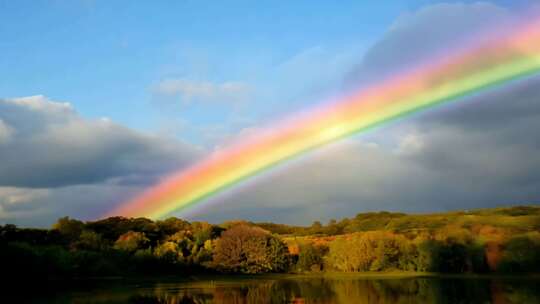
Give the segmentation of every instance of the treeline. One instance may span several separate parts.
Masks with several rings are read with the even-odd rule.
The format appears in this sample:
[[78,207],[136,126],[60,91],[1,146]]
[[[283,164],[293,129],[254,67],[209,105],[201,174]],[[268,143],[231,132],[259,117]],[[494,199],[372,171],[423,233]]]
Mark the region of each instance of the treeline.
[[263,229],[242,224],[214,225],[204,222],[189,222],[176,218],[171,218],[161,221],[154,221],[144,218],[133,218],[113,217],[93,222],[85,222],[65,217],[58,220],[51,229],[25,229],[10,225],[0,226],[0,269],[11,278],[17,279],[83,277],[154,275],[179,275],[209,273],[254,273],[283,272],[288,270],[290,265],[290,255],[286,246],[282,239]]
[[307,242],[299,246],[297,269],[301,271],[327,271],[350,272],[379,271],[390,271],[394,270],[424,272],[457,273],[486,273],[490,272],[513,273],[540,272],[540,233],[530,233],[513,237],[505,242],[500,243],[496,253],[489,251],[491,247],[481,240],[472,238],[466,233],[465,238],[450,236],[437,237],[427,236],[420,236],[412,238],[391,232],[372,231],[363,233],[357,233],[337,238],[325,244],[319,244]]
[[352,218],[345,218],[339,221],[332,219],[325,225],[318,221],[313,222],[312,226],[306,227],[269,223],[250,223],[277,234],[303,236],[317,235],[328,236],[348,234],[357,232],[376,231],[394,231],[402,233],[409,231],[417,231],[421,230],[432,231],[443,228],[450,224],[467,228],[482,225],[504,229],[513,232],[540,230],[540,207],[534,206],[517,206],[509,208],[496,208],[449,212],[434,214],[416,214],[394,213],[385,211],[361,213]]
[[459,273],[509,273],[540,272],[540,206],[518,206],[509,208],[496,208],[435,214],[413,215],[385,212],[362,213],[352,218],[345,218],[339,222],[332,220],[325,226],[317,222],[293,235],[284,236],[289,248],[298,255],[297,269],[304,271],[343,271],[347,272],[396,270],[426,272]]
[[377,271],[410,271],[456,273],[483,273],[494,272],[509,273],[540,272],[540,207],[514,207],[427,215],[412,215],[384,212],[358,214],[355,218],[329,222],[326,226],[316,222],[309,227],[290,226],[270,223],[254,223],[243,221],[234,221],[216,225],[204,222],[188,222],[177,218],[155,221],[144,218],[113,217],[93,222],[84,222],[66,217],[59,219],[51,229],[38,229],[18,228],[13,225],[0,226],[0,266],[5,274],[15,279],[152,275],[183,275],[205,273],[248,273],[337,271],[342,272]]

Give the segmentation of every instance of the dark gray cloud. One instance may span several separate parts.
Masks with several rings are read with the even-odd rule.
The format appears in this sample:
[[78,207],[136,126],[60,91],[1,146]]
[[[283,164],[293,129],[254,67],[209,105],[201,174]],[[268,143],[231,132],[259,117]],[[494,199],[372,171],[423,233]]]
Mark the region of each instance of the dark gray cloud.
[[[256,218],[267,216],[282,222],[304,222],[353,215],[359,212],[374,210],[394,210],[410,212],[424,212],[499,206],[506,205],[540,203],[540,87],[540,77],[532,77],[461,101],[457,103],[431,110],[315,153],[306,158],[262,178],[257,182],[214,200],[213,207],[192,211],[194,218],[209,217],[217,221],[234,217],[235,213],[252,214]],[[443,4],[430,6],[400,18],[382,39],[374,45],[346,79],[347,87],[365,84],[409,68],[411,64],[444,53],[451,46],[470,39],[477,39],[480,34],[495,23],[512,22],[512,13],[491,4],[474,4]],[[267,209],[276,209],[280,215],[277,219]],[[264,216],[260,210],[266,210]]]
[[128,199],[170,172],[181,169],[202,156],[203,151],[195,146],[183,143],[173,139],[154,136],[131,130],[106,119],[89,120],[81,117],[70,104],[51,101],[41,95],[22,98],[0,100],[0,223],[14,223],[29,226],[48,226],[58,218],[65,215],[85,219],[94,219],[101,216],[114,206]]
[[116,183],[147,183],[163,173],[181,168],[202,154],[196,147],[176,141],[139,133],[114,123],[107,119],[89,120],[81,118],[69,104],[50,101],[41,95],[17,99],[0,99],[0,147],[0,186],[28,187],[41,188],[96,183],[108,181]]

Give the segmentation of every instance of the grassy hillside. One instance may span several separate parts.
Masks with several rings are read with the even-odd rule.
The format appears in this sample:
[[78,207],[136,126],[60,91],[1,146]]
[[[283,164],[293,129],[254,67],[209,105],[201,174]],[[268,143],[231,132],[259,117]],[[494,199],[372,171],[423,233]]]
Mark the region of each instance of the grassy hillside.
[[402,233],[424,231],[433,231],[447,226],[460,227],[471,230],[477,230],[484,226],[488,226],[506,231],[510,233],[521,233],[531,231],[540,230],[540,206],[518,206],[500,208],[482,209],[426,214],[412,214],[383,212],[375,212],[359,213],[353,218],[346,218],[339,221],[330,221],[326,226],[316,222],[311,227],[305,227],[263,223],[250,223],[277,234],[288,235],[338,235],[356,232],[377,231],[390,231]]

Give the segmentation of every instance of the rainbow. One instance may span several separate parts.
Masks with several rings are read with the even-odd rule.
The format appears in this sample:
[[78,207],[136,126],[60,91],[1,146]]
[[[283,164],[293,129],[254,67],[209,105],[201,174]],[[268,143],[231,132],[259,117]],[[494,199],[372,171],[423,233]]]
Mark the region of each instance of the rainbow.
[[513,27],[503,33],[489,36],[451,53],[428,61],[412,69],[329,103],[324,104],[304,113],[297,115],[245,138],[228,148],[217,151],[202,161],[187,169],[173,175],[107,214],[134,217],[162,218],[174,211],[181,211],[200,203],[248,178],[299,155],[349,136],[426,109],[460,100],[467,96],[519,79],[540,73],[540,22],[536,21]]

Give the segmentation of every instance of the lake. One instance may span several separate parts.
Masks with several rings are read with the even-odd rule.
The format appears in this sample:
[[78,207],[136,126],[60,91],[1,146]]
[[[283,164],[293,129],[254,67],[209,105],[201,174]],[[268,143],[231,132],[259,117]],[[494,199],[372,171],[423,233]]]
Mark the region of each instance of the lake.
[[500,304],[507,303],[540,303],[540,278],[476,277],[390,277],[347,275],[325,276],[308,276],[272,275],[257,277],[202,277],[192,281],[180,281],[172,279],[146,280],[77,281],[77,287],[65,287],[60,291],[54,291],[50,288],[42,288],[33,292],[28,291],[23,294],[17,294],[11,301],[31,303],[205,303],[372,303],[492,303]]

